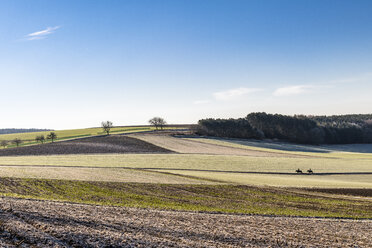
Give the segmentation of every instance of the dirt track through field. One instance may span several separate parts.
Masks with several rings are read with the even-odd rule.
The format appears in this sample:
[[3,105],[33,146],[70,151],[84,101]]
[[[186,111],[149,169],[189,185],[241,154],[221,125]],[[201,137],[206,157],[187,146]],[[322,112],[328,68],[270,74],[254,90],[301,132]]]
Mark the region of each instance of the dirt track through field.
[[214,144],[205,143],[186,139],[173,137],[168,135],[154,134],[132,134],[128,136],[135,138],[151,143],[155,145],[178,153],[193,154],[200,154],[223,155],[238,155],[260,157],[284,157],[301,158],[310,157],[305,155],[300,155],[271,152],[237,148],[233,147],[226,146]]
[[152,247],[156,246],[167,247],[348,247],[368,247],[372,241],[370,234],[372,227],[372,220],[365,220],[361,221],[328,219],[274,217],[216,214],[184,212],[98,206],[7,198],[0,198],[0,218],[1,222],[0,247],[63,247]]

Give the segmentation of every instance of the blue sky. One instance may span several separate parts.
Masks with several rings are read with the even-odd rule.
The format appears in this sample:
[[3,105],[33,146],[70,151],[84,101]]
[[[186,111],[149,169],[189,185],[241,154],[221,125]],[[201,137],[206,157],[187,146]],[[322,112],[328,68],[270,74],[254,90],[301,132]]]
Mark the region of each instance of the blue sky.
[[372,104],[372,1],[306,0],[208,1],[176,1],[57,1],[1,0],[0,5],[0,85],[2,90],[1,127],[32,127],[62,129],[98,126],[102,120],[111,120],[117,125],[144,124],[153,116],[162,116],[170,123],[194,123],[201,118],[214,117],[242,117],[250,112],[261,111],[286,114],[325,114],[370,113]]

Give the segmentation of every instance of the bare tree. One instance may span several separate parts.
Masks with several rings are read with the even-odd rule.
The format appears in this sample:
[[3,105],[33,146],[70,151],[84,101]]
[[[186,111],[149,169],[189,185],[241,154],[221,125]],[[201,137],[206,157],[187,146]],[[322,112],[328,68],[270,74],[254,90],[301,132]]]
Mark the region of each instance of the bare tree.
[[48,136],[47,134],[47,139],[50,139],[52,142],[52,144],[57,137],[56,133],[55,132],[51,132]]
[[6,148],[8,144],[8,141],[4,140],[1,141],[1,146],[3,146],[3,148]]
[[41,142],[43,144],[45,140],[45,139],[44,135],[39,135],[41,136],[36,136],[35,140],[38,142]]
[[166,121],[163,118],[159,117],[153,117],[153,118],[149,120],[149,122],[150,124],[155,126],[157,130],[159,128],[164,129],[162,128],[166,125]]
[[113,123],[110,121],[105,121],[101,123],[101,126],[104,132],[108,133],[106,134],[109,135],[110,133],[110,131],[113,126]]
[[21,144],[22,142],[22,140],[18,138],[15,138],[12,142],[14,145],[15,143],[18,148],[19,144]]

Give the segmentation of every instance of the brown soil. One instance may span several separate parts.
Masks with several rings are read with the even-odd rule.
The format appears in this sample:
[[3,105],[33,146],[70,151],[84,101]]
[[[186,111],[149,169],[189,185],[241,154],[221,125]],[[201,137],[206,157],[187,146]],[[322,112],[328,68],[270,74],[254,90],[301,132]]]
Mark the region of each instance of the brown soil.
[[29,155],[41,155],[64,154],[78,154],[101,153],[171,153],[173,152],[141,140],[125,136],[116,136],[105,136],[86,138],[75,140],[50,143],[45,144],[21,147],[5,149],[0,149],[0,156]]
[[183,212],[128,208],[110,207],[76,204],[6,198],[0,198],[0,221],[1,225],[0,240],[0,247],[368,247],[372,242],[370,231],[372,227],[372,220],[357,221],[349,220],[253,216]]

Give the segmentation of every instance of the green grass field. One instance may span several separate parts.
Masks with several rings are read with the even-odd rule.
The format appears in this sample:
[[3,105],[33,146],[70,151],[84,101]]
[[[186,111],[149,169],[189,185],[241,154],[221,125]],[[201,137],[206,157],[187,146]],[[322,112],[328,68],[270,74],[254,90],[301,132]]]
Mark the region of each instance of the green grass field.
[[294,191],[269,188],[250,187],[241,185],[185,185],[129,183],[98,182],[55,180],[1,178],[0,183],[0,195],[7,196],[48,200],[54,200],[83,203],[118,206],[180,210],[249,214],[281,215],[290,216],[309,216],[355,218],[372,218],[371,202],[362,200],[326,197],[305,191]]
[[[84,129],[80,129],[62,130],[58,130],[52,131],[56,133],[58,137],[62,138],[77,137],[82,136],[99,135],[104,134],[102,130],[102,128],[88,128]],[[5,134],[1,134],[0,136],[0,140],[12,140],[16,138],[18,138],[24,140],[34,140],[37,135],[42,135],[46,136],[51,132],[49,131],[44,131],[42,132],[35,132],[23,133]],[[115,127],[110,131],[115,132],[124,132],[132,130],[149,130],[153,128],[151,127]]]
[[[66,130],[58,130],[52,131],[57,134],[57,141],[64,140],[93,136],[102,135],[106,133],[99,127],[95,128],[76,129]],[[19,145],[21,146],[37,144],[35,140],[36,136],[44,135],[45,139],[51,131],[44,131],[40,132],[19,133],[9,134],[0,134],[0,141],[4,140],[10,142],[16,138],[20,139],[24,142]],[[139,127],[135,126],[131,127],[131,126],[125,127],[113,127],[109,133],[115,134],[128,133],[133,133],[147,131],[155,130],[155,128],[151,126],[141,126]],[[163,129],[176,129],[180,127],[176,127],[168,126]],[[8,148],[15,147],[15,144],[9,143]],[[47,143],[51,141],[46,140]]]

